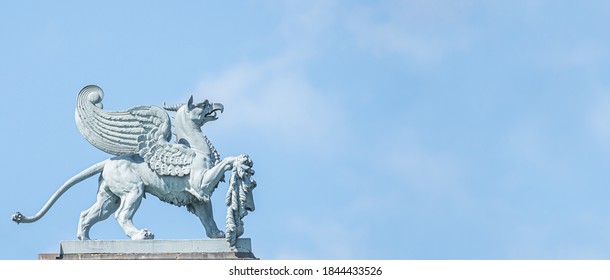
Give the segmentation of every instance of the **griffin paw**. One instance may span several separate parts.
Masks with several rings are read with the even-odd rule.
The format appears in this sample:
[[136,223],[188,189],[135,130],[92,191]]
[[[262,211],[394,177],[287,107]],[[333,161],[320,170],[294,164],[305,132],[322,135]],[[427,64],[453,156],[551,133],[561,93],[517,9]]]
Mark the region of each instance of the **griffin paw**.
[[225,238],[225,233],[222,231],[219,230],[215,232],[210,234],[207,234],[209,238]]
[[148,230],[147,229],[143,229],[138,232],[138,233],[131,237],[133,241],[134,240],[143,240],[154,239],[154,234]]

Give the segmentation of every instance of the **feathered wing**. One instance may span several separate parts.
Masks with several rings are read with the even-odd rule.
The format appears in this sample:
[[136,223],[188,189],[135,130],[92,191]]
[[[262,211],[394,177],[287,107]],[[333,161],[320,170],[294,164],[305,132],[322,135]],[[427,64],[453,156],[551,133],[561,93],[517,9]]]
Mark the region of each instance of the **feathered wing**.
[[102,106],[103,92],[98,86],[90,85],[80,91],[77,98],[77,106],[75,114],[76,123],[82,135],[95,147],[110,154],[120,156],[124,155],[139,154],[158,175],[184,176],[189,174],[192,161],[195,155],[191,149],[183,145],[169,143],[171,136],[171,124],[169,116],[165,110],[156,106],[141,106],[122,111],[105,111]]

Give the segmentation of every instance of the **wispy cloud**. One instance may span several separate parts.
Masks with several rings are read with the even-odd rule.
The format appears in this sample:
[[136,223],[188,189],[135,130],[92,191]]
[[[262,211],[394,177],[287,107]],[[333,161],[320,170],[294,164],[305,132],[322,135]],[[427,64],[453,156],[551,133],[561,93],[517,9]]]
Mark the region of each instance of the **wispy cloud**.
[[445,192],[461,184],[465,172],[463,163],[460,163],[458,159],[449,155],[438,152],[422,143],[420,135],[417,130],[402,127],[390,132],[380,137],[379,146],[378,150],[383,152],[379,155],[380,166],[394,182],[401,182],[414,190],[422,190],[436,192]]
[[225,104],[226,111],[223,115],[223,129],[233,131],[237,128],[256,134],[278,147],[283,147],[287,150],[298,150],[303,149],[328,151],[333,149],[328,144],[345,136],[345,116],[340,100],[336,100],[332,92],[328,92],[313,85],[308,75],[309,59],[316,56],[317,45],[330,22],[331,1],[320,5],[306,5],[288,4],[280,5],[283,23],[281,28],[277,31],[277,36],[284,38],[285,44],[275,55],[254,61],[245,61],[228,67],[218,73],[207,73],[200,82],[197,92],[200,98],[208,98]]
[[588,43],[580,42],[575,44],[555,46],[551,47],[543,56],[546,60],[546,64],[556,69],[561,69],[584,68],[591,70],[591,67],[598,68],[600,61],[608,59],[603,47],[593,43]]
[[594,99],[589,110],[587,118],[587,125],[594,142],[599,145],[600,148],[610,153],[610,92],[605,92],[597,95]]
[[285,47],[293,52],[297,52],[301,55],[317,53],[320,49],[320,44],[324,41],[326,37],[334,35],[333,29],[337,22],[337,9],[336,1],[315,0],[302,2],[294,1],[279,1],[273,4],[281,9],[282,17],[282,22],[279,29],[279,34],[285,43]]
[[550,163],[550,159],[546,152],[546,146],[550,141],[547,135],[547,126],[542,119],[535,117],[531,117],[516,124],[511,128],[507,129],[504,143],[500,144],[504,146],[500,151],[506,151],[506,157],[522,166],[533,167],[539,167],[546,166]]
[[237,128],[248,131],[286,148],[292,149],[301,148],[324,148],[325,143],[329,143],[333,137],[343,137],[345,125],[342,106],[330,96],[312,86],[307,77],[298,70],[300,66],[290,57],[277,57],[261,63],[247,63],[233,66],[218,75],[210,76],[203,79],[197,91],[199,96],[224,103],[227,111],[223,115],[223,129],[233,131]]
[[471,29],[466,21],[469,12],[468,7],[463,2],[447,1],[392,1],[374,7],[364,6],[356,8],[347,16],[346,24],[348,29],[353,35],[360,46],[379,54],[397,54],[416,61],[427,62],[436,62],[445,57],[448,53],[465,48],[469,45],[472,38]]

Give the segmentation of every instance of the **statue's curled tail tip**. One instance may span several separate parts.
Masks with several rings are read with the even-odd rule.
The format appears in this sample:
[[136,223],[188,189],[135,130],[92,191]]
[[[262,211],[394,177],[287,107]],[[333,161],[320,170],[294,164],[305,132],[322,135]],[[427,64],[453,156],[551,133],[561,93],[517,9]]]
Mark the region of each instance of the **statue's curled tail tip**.
[[24,217],[20,212],[16,212],[16,213],[12,215],[11,219],[18,224],[22,222]]

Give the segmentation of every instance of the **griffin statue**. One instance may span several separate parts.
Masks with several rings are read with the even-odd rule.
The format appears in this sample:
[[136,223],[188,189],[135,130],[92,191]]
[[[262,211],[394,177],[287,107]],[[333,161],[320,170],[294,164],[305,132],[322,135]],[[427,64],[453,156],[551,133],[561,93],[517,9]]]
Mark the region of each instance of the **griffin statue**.
[[[203,133],[201,128],[205,123],[219,119],[216,113],[224,111],[223,104],[206,101],[194,104],[192,95],[187,103],[161,107],[153,106],[141,106],[122,111],[111,111],[103,110],[102,100],[105,94],[99,86],[88,85],[78,93],[75,119],[81,134],[95,147],[116,157],[99,162],[75,175],[61,186],[35,216],[25,216],[18,212],[11,217],[16,223],[32,223],[43,217],[61,195],[76,184],[100,172],[96,203],[80,214],[77,236],[79,240],[87,240],[92,226],[113,214],[127,236],[133,240],[154,239],[154,234],[146,229],[139,229],[134,226],[132,219],[146,193],[156,196],[161,200],[179,206],[184,206],[201,220],[208,238],[226,238],[231,246],[235,246],[235,239],[244,233],[242,218],[255,209],[252,192],[257,183],[251,178],[254,173],[252,160],[245,154],[221,159],[213,145]],[[219,183],[224,180],[224,173],[231,170],[227,202],[226,234],[218,228],[214,220],[210,198]],[[171,144],[172,126],[168,112],[175,112],[173,127],[176,138]]]

